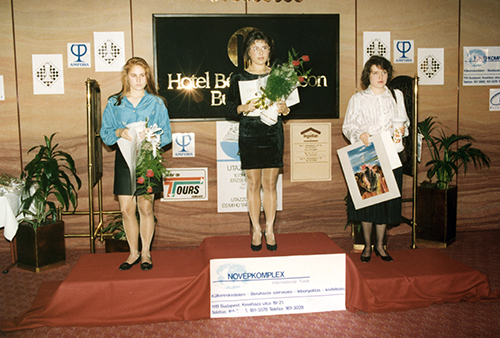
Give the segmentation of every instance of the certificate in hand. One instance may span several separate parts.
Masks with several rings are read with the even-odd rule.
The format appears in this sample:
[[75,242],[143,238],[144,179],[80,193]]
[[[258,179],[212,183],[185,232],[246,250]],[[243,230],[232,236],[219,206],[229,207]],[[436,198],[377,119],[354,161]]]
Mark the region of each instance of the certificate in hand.
[[[261,88],[265,88],[267,82],[268,76],[254,80],[242,81],[238,82],[240,93],[240,97],[242,104],[246,104],[250,100],[261,97],[263,93],[262,92]],[[300,100],[297,87],[295,88],[286,99],[286,103],[288,107],[292,106],[300,102]],[[260,110],[257,111],[260,113]]]

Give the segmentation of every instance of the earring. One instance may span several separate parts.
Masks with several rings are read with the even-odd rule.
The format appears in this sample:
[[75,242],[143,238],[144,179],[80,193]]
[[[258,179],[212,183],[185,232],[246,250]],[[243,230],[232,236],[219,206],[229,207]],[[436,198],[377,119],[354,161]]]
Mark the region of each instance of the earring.
[[266,66],[268,66],[269,68],[270,64],[270,60],[268,59],[266,62]]

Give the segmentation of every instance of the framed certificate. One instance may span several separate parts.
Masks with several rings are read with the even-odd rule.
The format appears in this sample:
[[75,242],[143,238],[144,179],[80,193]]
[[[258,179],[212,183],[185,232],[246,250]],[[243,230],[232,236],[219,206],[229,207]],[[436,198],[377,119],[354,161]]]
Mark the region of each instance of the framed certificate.
[[362,208],[402,196],[392,171],[392,167],[381,135],[378,134],[370,137],[370,146],[365,146],[361,141],[337,150],[338,155],[347,185],[356,209]]

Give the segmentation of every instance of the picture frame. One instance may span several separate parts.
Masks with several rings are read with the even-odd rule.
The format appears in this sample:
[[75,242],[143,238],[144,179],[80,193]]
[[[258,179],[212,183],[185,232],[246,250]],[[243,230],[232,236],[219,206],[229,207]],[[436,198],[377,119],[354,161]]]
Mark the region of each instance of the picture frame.
[[338,156],[353,203],[356,209],[359,209],[393,199],[402,196],[393,173],[391,164],[384,145],[384,141],[381,135],[377,134],[369,137],[370,145],[366,147],[361,140],[353,144],[337,150]]

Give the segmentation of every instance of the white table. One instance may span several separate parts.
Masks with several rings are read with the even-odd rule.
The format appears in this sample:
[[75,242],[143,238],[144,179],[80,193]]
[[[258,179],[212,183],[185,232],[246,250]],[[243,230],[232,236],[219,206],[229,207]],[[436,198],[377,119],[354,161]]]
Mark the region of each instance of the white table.
[[11,254],[12,262],[8,267],[3,270],[4,274],[8,272],[16,263],[17,259],[16,255],[15,238],[18,228],[18,221],[16,217],[19,211],[20,207],[20,199],[21,193],[19,189],[14,191],[0,196],[0,228],[4,227],[4,236],[10,243],[10,250]]
[[18,221],[16,217],[19,211],[20,205],[20,196],[21,192],[17,190],[13,192],[0,196],[0,228],[4,227],[4,236],[8,241],[12,241],[15,236],[17,232],[18,226]]

